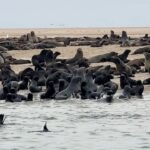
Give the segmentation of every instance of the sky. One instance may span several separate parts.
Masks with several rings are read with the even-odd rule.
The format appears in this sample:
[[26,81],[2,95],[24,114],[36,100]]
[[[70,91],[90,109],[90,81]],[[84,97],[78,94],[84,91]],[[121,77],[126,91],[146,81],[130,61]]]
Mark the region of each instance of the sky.
[[59,27],[57,28],[78,27],[150,27],[150,0],[0,0],[0,28],[52,28]]

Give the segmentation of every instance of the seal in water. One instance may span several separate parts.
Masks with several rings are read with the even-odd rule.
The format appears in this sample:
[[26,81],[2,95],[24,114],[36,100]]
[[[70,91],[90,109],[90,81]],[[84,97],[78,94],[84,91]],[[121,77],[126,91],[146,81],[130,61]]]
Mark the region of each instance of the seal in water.
[[0,114],[0,125],[3,125],[6,117],[5,118],[4,114]]
[[57,94],[56,93],[55,99],[58,100],[65,100],[71,97],[72,95],[72,93],[73,95],[75,91],[77,91],[81,81],[81,77],[75,76],[73,77],[72,77],[71,81],[67,88]]
[[45,125],[43,127],[43,132],[49,132],[48,128],[47,127],[47,122],[45,122]]

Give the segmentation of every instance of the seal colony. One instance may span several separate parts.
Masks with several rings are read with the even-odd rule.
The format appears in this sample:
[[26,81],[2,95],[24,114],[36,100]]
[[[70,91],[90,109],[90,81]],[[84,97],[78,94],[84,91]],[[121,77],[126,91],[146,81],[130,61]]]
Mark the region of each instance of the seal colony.
[[[129,60],[128,56],[132,51],[129,49],[125,49],[120,55],[116,52],[106,52],[105,54],[101,54],[88,58],[85,57],[82,48],[77,48],[76,53],[72,58],[63,59],[60,52],[56,51],[55,52],[50,48],[63,46],[74,45],[73,43],[81,43],[75,45],[88,45],[94,47],[102,46],[106,44],[121,44],[120,46],[126,47],[126,46],[130,47],[137,39],[131,39],[124,30],[121,36],[117,35],[112,30],[110,36],[106,35],[100,39],[96,39],[88,37],[85,37],[81,39],[69,38],[48,38],[44,39],[37,37],[33,31],[30,33],[23,35],[19,38],[13,38],[5,39],[1,40],[0,45],[1,54],[0,55],[0,78],[2,85],[0,92],[0,100],[4,100],[7,102],[12,102],[33,101],[34,99],[33,93],[39,94],[41,100],[66,100],[72,98],[85,100],[90,98],[90,100],[95,99],[99,101],[113,102],[115,96],[119,88],[123,92],[117,97],[120,99],[129,99],[132,97],[136,97],[141,98],[143,94],[144,90],[144,85],[150,84],[150,79],[148,78],[143,81],[134,79],[135,74],[141,72],[141,73],[150,71],[150,56],[149,52],[148,47],[141,48],[134,51],[133,55],[137,54],[142,53],[145,59],[139,59]],[[42,49],[40,53],[32,56],[31,60],[28,60],[28,63],[32,62],[32,66],[24,69],[18,73],[15,73],[10,64],[15,60],[7,51],[14,49],[24,49],[28,44],[29,48],[38,48]],[[146,44],[141,43],[144,41],[148,46],[148,41],[150,41],[148,36],[144,36],[138,40],[141,46]],[[116,67],[109,65],[100,65],[92,67],[92,63],[113,63]],[[112,80],[117,77],[120,79],[119,85]],[[23,90],[27,90],[29,94],[23,95],[19,93]],[[19,61],[18,64],[27,63],[26,61]],[[144,64],[145,66],[145,70],[143,70]],[[88,42],[93,40],[93,43]],[[35,47],[29,47],[32,45]],[[13,43],[15,45],[10,45]],[[95,40],[97,40],[95,44]]]
[[51,38],[43,37],[45,38],[39,37],[37,36],[34,31],[32,31],[29,33],[22,35],[19,37],[12,37],[0,38],[0,51],[15,50],[21,50],[40,49],[53,48],[57,47],[74,46],[86,46],[97,47],[101,47],[105,45],[115,45],[113,44],[120,45],[121,47],[140,46],[145,46],[150,45],[150,38],[147,33],[145,36],[138,38],[133,38],[129,37],[126,31],[122,31],[122,33],[121,35],[115,34],[116,33],[112,30],[111,30],[109,35],[107,34],[106,34],[101,37],[90,37],[86,36],[82,37],[53,37],[55,38],[49,37]]

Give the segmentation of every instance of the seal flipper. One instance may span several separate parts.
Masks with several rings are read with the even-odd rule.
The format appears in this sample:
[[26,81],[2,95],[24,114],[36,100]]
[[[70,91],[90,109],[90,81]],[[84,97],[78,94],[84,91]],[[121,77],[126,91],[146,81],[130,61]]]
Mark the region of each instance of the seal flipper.
[[43,127],[43,132],[49,132],[48,128],[47,127],[47,122],[45,122],[45,125]]

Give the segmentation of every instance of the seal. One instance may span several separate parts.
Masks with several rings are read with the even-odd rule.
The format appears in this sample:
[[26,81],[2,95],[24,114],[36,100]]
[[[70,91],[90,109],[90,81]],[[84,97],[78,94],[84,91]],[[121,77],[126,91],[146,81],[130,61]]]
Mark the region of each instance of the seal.
[[101,85],[106,83],[110,81],[112,78],[113,80],[113,76],[111,74],[107,73],[103,73],[99,74],[97,77],[96,75],[95,82],[97,85]]
[[46,121],[43,127],[43,132],[49,132],[48,128],[47,127],[47,123]]
[[46,91],[45,93],[41,94],[40,98],[43,99],[54,99],[55,95],[55,89],[53,81],[49,81],[47,84]]
[[87,70],[87,72],[85,78],[85,79],[87,83],[88,92],[92,93],[97,91],[97,87],[93,80],[93,75],[92,70]]
[[6,118],[4,114],[0,114],[0,125],[3,125]]
[[137,85],[132,88],[132,95],[139,96],[137,97],[141,98],[144,91],[144,86],[141,80],[138,80],[137,83]]
[[129,60],[127,60],[127,58],[129,54],[131,51],[132,50],[127,50],[129,49],[126,50],[121,54],[117,56],[125,63],[129,62]]
[[120,58],[113,56],[115,57],[110,58],[110,60],[108,61],[115,63],[116,64],[116,68],[117,70],[120,74],[124,72],[126,72],[129,76],[133,76],[133,72],[131,68],[131,67],[126,64],[123,64],[125,63],[121,60],[120,59]]
[[83,59],[83,52],[81,48],[78,48],[76,53],[74,57],[66,60],[66,64],[71,64],[75,63],[80,60]]
[[137,54],[141,54],[146,53],[144,52],[150,53],[150,46],[145,46],[147,47],[143,47],[136,50],[132,53],[133,55]]
[[145,71],[148,71],[150,74],[150,53],[145,52],[144,54],[145,58]]
[[123,90],[122,95],[119,96],[119,99],[130,99],[131,97],[131,89],[130,85],[125,85],[124,89]]
[[29,81],[28,77],[24,77],[22,81],[21,82],[20,84],[19,82],[19,90],[23,90],[28,89],[28,85]]
[[90,63],[97,63],[106,61],[110,59],[111,57],[116,56],[119,54],[115,52],[109,52],[111,53],[102,54],[104,55],[99,55],[89,58],[88,61]]
[[145,85],[149,85],[150,83],[150,78],[146,78],[148,79],[143,80],[143,84]]
[[127,85],[130,85],[129,81],[126,75],[125,74],[121,74],[120,77],[120,88],[123,89],[125,89],[123,88]]
[[144,66],[145,59],[143,58],[139,59],[135,59],[128,62],[127,65],[131,67],[135,67],[137,70],[142,68],[140,67],[143,66]]
[[42,87],[37,86],[38,82],[37,84],[39,78],[36,76],[35,75],[31,81],[30,86],[29,84],[29,89],[31,93],[37,93],[42,91]]
[[77,91],[81,81],[81,77],[77,76],[73,76],[75,77],[72,77],[71,81],[67,88],[57,94],[56,93],[55,99],[58,100],[65,100],[71,97],[72,95],[72,93],[73,95],[75,91]]

